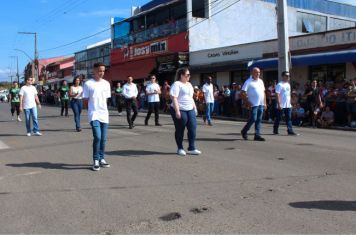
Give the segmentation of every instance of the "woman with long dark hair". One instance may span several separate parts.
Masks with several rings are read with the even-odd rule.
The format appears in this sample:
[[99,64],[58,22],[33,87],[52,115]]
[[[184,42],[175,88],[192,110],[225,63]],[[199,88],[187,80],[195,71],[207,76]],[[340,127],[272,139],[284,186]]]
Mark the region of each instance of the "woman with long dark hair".
[[[175,128],[175,138],[178,149],[177,154],[184,157],[187,153],[191,155],[197,155],[201,154],[201,151],[197,150],[195,144],[197,123],[196,118],[197,113],[197,109],[193,97],[194,91],[193,87],[189,81],[190,79],[190,73],[188,68],[181,68],[177,70],[176,76],[176,80],[172,86],[171,85],[170,94],[172,101],[170,110],[172,118],[174,122]],[[188,137],[189,145],[188,150],[186,153],[183,147],[183,143],[185,127],[188,131]]]
[[80,76],[76,76],[73,81],[73,85],[71,87],[69,93],[70,98],[71,96],[71,102],[70,102],[74,115],[74,119],[77,132],[81,132],[80,117],[81,113],[83,104],[82,102],[83,94],[83,89],[81,85],[81,78]]

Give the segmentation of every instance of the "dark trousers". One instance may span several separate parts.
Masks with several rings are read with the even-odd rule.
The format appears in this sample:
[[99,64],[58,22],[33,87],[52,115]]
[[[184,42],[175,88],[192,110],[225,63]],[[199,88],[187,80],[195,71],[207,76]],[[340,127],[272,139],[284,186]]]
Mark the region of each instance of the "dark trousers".
[[[130,126],[132,125],[135,120],[138,113],[137,104],[136,99],[126,99],[125,101],[126,105],[127,121]],[[131,118],[131,111],[135,112],[134,113]]]
[[11,109],[12,117],[14,114],[16,109],[17,115],[18,117],[20,114],[20,103],[11,103]]
[[171,107],[170,110],[172,118],[174,122],[175,128],[175,138],[178,149],[183,149],[183,145],[184,133],[186,127],[188,131],[188,139],[189,145],[188,150],[191,151],[196,149],[195,146],[196,133],[197,125],[195,110],[194,109],[189,111],[180,111],[181,115],[181,118],[179,119],[176,118],[176,114],[174,108]]
[[82,110],[82,105],[83,107],[82,103],[83,104],[81,99],[72,99],[71,101],[71,105],[72,111],[73,109],[75,123],[76,129],[80,129],[81,128],[80,121],[80,117]]
[[118,112],[121,113],[122,112],[123,102],[123,98],[120,96],[116,96],[116,104]]
[[278,130],[281,118],[282,118],[282,114],[284,113],[286,121],[287,128],[287,132],[289,133],[293,133],[292,122],[291,118],[292,110],[291,108],[283,108],[282,110],[278,110],[277,108],[276,116],[274,124],[274,132],[277,133],[278,133]]
[[67,100],[61,100],[61,115],[62,117],[65,110],[65,116],[68,116],[68,105],[69,101]]
[[146,125],[147,124],[153,111],[154,111],[155,115],[155,124],[158,124],[159,122],[159,110],[160,102],[149,102],[148,105],[148,111],[145,121]]

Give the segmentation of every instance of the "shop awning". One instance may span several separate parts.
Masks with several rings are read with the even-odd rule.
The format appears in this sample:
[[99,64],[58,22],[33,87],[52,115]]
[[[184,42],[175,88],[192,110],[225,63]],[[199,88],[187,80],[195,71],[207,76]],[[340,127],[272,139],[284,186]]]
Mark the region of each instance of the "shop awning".
[[122,64],[111,65],[109,73],[107,74],[107,78],[109,78],[109,80],[116,81],[126,81],[128,76],[132,76],[135,79],[142,79],[147,78],[154,68],[156,68],[156,63],[155,58],[147,58],[149,59],[145,59],[127,62]]
[[[335,64],[339,63],[356,62],[356,49],[351,50],[339,51],[319,53],[304,55],[292,56],[291,63],[292,61],[292,66],[312,65]],[[249,68],[254,67],[258,67],[262,69],[271,68],[278,68],[278,58],[269,58],[267,59],[263,59],[252,62],[249,66]]]

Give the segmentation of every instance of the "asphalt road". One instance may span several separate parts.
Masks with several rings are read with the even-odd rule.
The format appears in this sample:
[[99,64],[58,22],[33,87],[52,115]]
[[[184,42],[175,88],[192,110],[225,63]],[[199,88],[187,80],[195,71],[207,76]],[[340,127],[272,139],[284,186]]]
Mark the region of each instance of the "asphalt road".
[[170,116],[161,116],[162,127],[153,127],[153,116],[149,126],[143,126],[143,113],[139,114],[134,130],[128,130],[125,117],[120,117],[113,111],[110,120],[106,157],[112,167],[95,172],[90,170],[92,162],[91,149],[92,137],[90,128],[86,121],[86,112],[82,116],[83,132],[75,133],[72,112],[69,118],[59,116],[59,108],[45,107],[39,112],[42,137],[26,137],[25,122],[10,121],[9,104],[0,104],[0,234],[356,234],[356,132],[301,128],[296,130],[302,136],[290,137],[284,134],[285,126],[281,130],[282,135],[274,136],[270,125],[263,124],[263,132],[266,142],[243,141],[239,133],[244,123],[227,121],[215,121],[213,127],[204,126],[199,120],[197,146],[204,153],[197,157],[179,157],[175,154],[174,129]]

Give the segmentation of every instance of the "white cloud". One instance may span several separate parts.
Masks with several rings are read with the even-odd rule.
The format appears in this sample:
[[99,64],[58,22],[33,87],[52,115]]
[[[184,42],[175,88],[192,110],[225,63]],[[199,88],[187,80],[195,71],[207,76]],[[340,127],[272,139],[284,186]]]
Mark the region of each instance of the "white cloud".
[[78,14],[78,16],[83,17],[89,17],[93,16],[100,17],[106,17],[108,16],[113,17],[122,16],[126,16],[130,15],[131,10],[127,8],[123,9],[117,8],[118,9],[101,10],[89,12],[82,12]]

